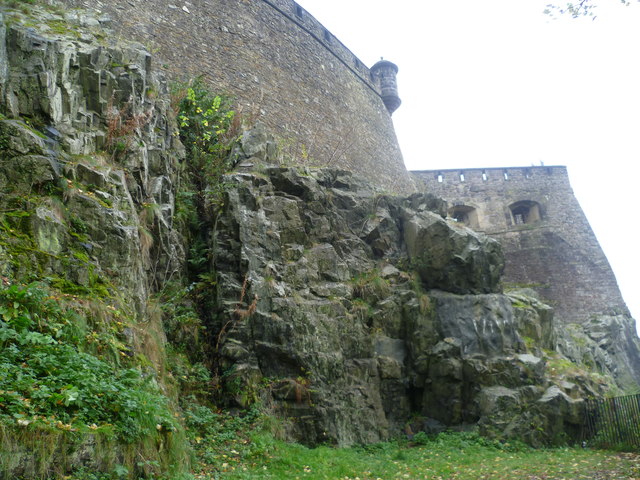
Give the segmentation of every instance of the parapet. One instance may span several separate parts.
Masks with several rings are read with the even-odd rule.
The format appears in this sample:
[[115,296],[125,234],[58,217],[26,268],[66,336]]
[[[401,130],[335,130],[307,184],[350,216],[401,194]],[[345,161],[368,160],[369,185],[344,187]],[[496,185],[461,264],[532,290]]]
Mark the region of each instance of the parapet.
[[531,166],[525,167],[517,166],[511,167],[456,169],[445,169],[412,171],[413,175],[417,177],[428,186],[447,189],[452,185],[488,185],[498,186],[506,182],[527,182],[531,184],[538,182],[565,182],[569,185],[568,173],[565,166]]

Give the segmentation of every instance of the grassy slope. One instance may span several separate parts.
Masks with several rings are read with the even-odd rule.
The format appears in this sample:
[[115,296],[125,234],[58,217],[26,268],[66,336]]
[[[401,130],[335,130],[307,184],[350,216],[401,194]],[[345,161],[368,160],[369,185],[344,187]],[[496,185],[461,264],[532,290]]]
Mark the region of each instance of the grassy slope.
[[467,480],[490,479],[546,479],[590,479],[611,480],[640,478],[640,455],[626,454],[578,448],[532,449],[525,446],[493,443],[472,434],[443,434],[420,445],[396,442],[343,449],[324,447],[309,449],[303,446],[274,441],[268,436],[257,436],[246,444],[240,443],[220,455],[219,471],[203,471],[195,476],[201,479],[339,479],[345,480],[408,479],[452,479]]

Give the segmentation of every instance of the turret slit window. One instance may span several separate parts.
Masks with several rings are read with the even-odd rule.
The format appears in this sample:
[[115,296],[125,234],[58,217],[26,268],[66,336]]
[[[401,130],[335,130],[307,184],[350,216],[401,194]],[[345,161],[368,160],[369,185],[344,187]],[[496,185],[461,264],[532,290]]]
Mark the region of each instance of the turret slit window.
[[331,38],[330,32],[326,29],[324,29],[323,36],[324,34],[324,39],[326,42],[330,42]]
[[303,17],[303,10],[301,6],[296,4],[295,9],[296,15],[301,18]]

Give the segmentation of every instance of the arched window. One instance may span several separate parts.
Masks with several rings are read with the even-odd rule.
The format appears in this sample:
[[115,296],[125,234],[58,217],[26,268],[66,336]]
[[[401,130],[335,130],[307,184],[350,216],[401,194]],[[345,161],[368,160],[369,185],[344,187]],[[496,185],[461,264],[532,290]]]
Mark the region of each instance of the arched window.
[[513,225],[531,224],[541,220],[541,212],[540,205],[534,201],[527,200],[516,202],[509,206]]
[[464,205],[455,205],[449,209],[449,216],[459,223],[463,224],[468,227],[476,230],[479,226],[477,212],[475,208],[470,206]]

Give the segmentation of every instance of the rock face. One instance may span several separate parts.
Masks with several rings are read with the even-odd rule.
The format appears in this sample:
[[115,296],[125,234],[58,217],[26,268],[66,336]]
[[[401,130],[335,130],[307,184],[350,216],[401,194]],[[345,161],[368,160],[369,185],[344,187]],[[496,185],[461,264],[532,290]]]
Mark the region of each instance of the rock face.
[[573,324],[567,325],[564,330],[564,334],[560,339],[557,350],[575,363],[584,365],[588,368],[611,375],[622,389],[632,391],[636,390],[640,381],[640,372],[636,369],[640,362],[640,343],[637,336],[635,320],[627,315],[596,315],[581,325]]
[[[388,196],[349,172],[336,169],[312,170],[270,166],[280,156],[274,140],[260,127],[245,134],[233,155],[240,157],[239,169],[225,177],[225,204],[211,231],[203,234],[213,255],[210,265],[206,320],[215,365],[231,402],[244,407],[260,398],[284,419],[290,437],[311,444],[326,442],[344,445],[381,441],[404,431],[436,431],[447,426],[479,425],[486,434],[523,438],[536,445],[558,441],[579,430],[582,398],[601,395],[608,386],[603,376],[590,374],[589,369],[616,376],[621,383],[632,382],[635,344],[626,317],[600,317],[583,330],[555,329],[552,310],[527,291],[501,293],[500,276],[504,264],[498,242],[446,219],[446,203],[432,195]],[[164,82],[149,71],[149,55],[138,45],[113,46],[93,30],[100,22],[72,12],[65,21],[74,25],[74,40],[56,32],[60,25],[44,16],[38,29],[13,26],[0,29],[0,87],[4,112],[0,122],[0,279],[3,285],[37,279],[66,296],[89,294],[102,311],[95,323],[128,324],[113,334],[117,357],[134,357],[155,341],[157,346],[145,365],[135,365],[150,378],[159,379],[163,364],[164,335],[149,305],[150,293],[184,274],[186,245],[175,229],[177,182],[182,148],[177,140]],[[96,467],[102,460],[79,448],[85,466]],[[10,474],[25,475],[27,461],[19,460]],[[12,455],[28,460],[31,451],[22,444]],[[161,461],[166,444],[150,442]],[[90,303],[86,295],[76,303],[83,309]],[[127,315],[109,317],[116,306]]]
[[[44,269],[53,275],[86,285],[100,278],[107,278],[119,287],[142,316],[149,286],[179,266],[182,256],[171,230],[174,202],[174,178],[180,146],[174,139],[175,124],[169,109],[166,84],[150,71],[150,55],[140,44],[110,44],[94,34],[99,20],[76,13],[67,15],[64,34],[55,34],[49,24],[60,27],[58,16],[44,13],[39,30],[18,26],[0,29],[0,87],[6,118],[0,119],[0,182],[6,199],[14,202],[13,207],[30,211],[28,234],[34,238],[38,249],[50,256],[43,264],[36,258],[18,267],[25,269]],[[90,268],[71,268],[57,256],[71,251],[82,252],[89,260]],[[60,193],[61,202],[48,195],[28,198],[24,205],[16,203],[26,192],[43,194]],[[0,258],[0,272],[21,263],[9,255]],[[69,31],[78,37],[76,41],[69,40]],[[145,208],[151,205],[155,208],[152,216]]]
[[[235,386],[240,404],[255,395],[266,382],[274,409],[289,421],[290,434],[307,443],[331,442],[344,445],[380,441],[404,430],[411,415],[423,417],[410,427],[415,431],[434,425],[480,424],[486,433],[523,437],[535,444],[561,440],[562,433],[579,429],[581,396],[598,395],[604,386],[578,371],[551,372],[551,362],[571,362],[554,352],[556,337],[551,309],[525,293],[500,294],[501,251],[496,241],[443,219],[443,203],[425,194],[406,198],[383,196],[347,172],[335,170],[311,171],[266,167],[254,171],[228,175],[231,187],[216,227],[214,268],[217,274],[218,322],[233,326],[219,350],[227,382]],[[251,302],[256,312],[239,316]]]
[[[72,12],[64,18],[31,4],[24,19],[24,10],[11,12],[9,21],[0,13],[0,286],[10,290],[37,280],[37,287],[53,294],[61,310],[75,312],[80,346],[51,339],[51,343],[91,358],[114,376],[99,379],[107,383],[125,369],[146,379],[146,393],[159,401],[155,404],[169,419],[176,413],[161,403],[167,394],[161,375],[165,356],[161,321],[149,308],[150,294],[185,264],[181,243],[173,229],[176,170],[182,149],[174,134],[177,126],[169,104],[165,82],[150,71],[150,56],[141,45],[107,41],[96,19]],[[106,440],[96,425],[83,432],[70,425],[60,428],[63,422],[42,427],[46,415],[39,417],[32,412],[17,425],[4,399],[0,406],[2,456],[0,478],[58,478],[81,466],[92,472],[113,471],[114,464],[127,464],[131,475],[154,476],[162,469],[183,468],[188,458],[173,455],[181,449],[167,444],[167,432],[153,425],[144,437],[122,442],[113,435]],[[35,387],[17,387],[25,397],[46,390],[47,378],[41,381],[34,367],[25,374]],[[144,452],[149,464],[141,467],[130,457],[142,448],[139,443],[149,446]],[[71,411],[87,392],[78,390],[77,396],[68,402]],[[0,348],[11,350],[4,335]],[[5,334],[8,323],[1,321],[0,328]],[[147,411],[149,420],[159,418]],[[29,423],[29,432],[19,430]],[[65,369],[57,364],[51,371]]]

